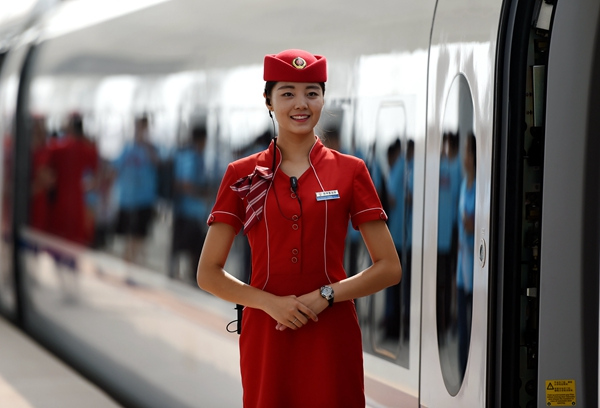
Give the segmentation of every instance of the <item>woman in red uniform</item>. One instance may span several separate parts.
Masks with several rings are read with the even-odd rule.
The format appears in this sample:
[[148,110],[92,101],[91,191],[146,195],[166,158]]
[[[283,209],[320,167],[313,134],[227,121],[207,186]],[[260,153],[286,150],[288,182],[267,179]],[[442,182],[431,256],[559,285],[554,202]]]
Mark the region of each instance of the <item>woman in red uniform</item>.
[[[371,294],[401,281],[401,266],[385,221],[386,217],[363,160],[324,147],[314,130],[324,104],[325,83],[327,75],[325,57],[294,49],[266,56],[264,61],[265,99],[270,115],[274,114],[279,126],[279,135],[266,150],[231,163],[224,176],[215,204],[208,221],[210,226],[199,263],[197,278],[200,287],[223,299],[245,306],[240,339],[241,373],[245,407],[275,408],[340,407],[365,407],[361,335],[353,299]],[[372,260],[372,265],[357,275],[348,278],[343,268],[344,244],[349,220],[360,231]],[[249,286],[226,272],[224,266],[235,236],[243,228],[252,249],[252,279]]]

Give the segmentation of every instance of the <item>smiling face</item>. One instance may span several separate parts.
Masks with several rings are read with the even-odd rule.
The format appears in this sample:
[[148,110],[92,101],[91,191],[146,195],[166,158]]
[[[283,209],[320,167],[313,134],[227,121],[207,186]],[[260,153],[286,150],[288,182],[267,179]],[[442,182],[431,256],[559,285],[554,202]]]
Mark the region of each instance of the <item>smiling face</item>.
[[298,136],[314,136],[314,129],[319,120],[324,103],[323,89],[319,83],[283,82],[277,82],[271,91],[270,100],[272,109],[279,125],[279,136],[295,135]]

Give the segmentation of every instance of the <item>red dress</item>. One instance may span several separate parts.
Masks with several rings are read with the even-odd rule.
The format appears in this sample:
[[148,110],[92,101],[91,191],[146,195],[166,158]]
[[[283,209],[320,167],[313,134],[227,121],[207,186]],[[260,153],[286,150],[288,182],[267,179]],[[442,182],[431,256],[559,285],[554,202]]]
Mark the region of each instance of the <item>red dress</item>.
[[[317,139],[309,155],[311,167],[298,179],[297,192],[301,201],[301,206],[290,189],[290,178],[280,170],[276,170],[273,183],[268,191],[262,220],[249,229],[247,236],[252,250],[252,286],[279,295],[301,295],[347,277],[343,265],[345,241],[349,219],[355,228],[363,222],[387,218],[363,160],[327,148]],[[266,313],[257,309],[245,308],[240,343],[242,385],[244,393],[244,407],[249,408],[313,408],[317,407],[342,408],[365,407],[361,333],[353,301],[337,302],[319,314],[319,322],[310,322],[299,330],[276,331],[276,322]],[[232,225],[239,233],[244,223],[246,203],[230,187],[240,178],[250,175],[257,165],[270,168],[272,163],[272,144],[269,149],[231,163],[224,176],[209,222],[224,222]],[[332,192],[338,190],[339,198],[317,201],[317,192]]]

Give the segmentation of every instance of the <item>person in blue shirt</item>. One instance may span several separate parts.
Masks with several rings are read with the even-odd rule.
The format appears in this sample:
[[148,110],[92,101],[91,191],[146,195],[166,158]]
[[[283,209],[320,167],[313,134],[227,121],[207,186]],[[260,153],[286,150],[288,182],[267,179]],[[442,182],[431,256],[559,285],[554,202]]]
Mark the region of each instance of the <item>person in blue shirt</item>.
[[117,174],[115,187],[118,206],[118,212],[115,233],[125,238],[123,258],[130,262],[137,262],[140,250],[148,234],[155,210],[155,204],[158,198],[157,185],[157,171],[158,157],[157,150],[148,140],[149,121],[145,115],[136,119],[134,138],[133,142],[126,145],[120,155],[113,164]]
[[[190,143],[176,153],[174,161],[174,219],[170,276],[174,278],[178,275],[195,284],[196,280],[195,273],[197,264],[208,228],[206,222],[211,206],[210,184],[205,170],[205,149],[207,137],[206,128],[202,125],[195,125],[192,130]],[[180,256],[187,257],[186,262],[181,263],[188,266],[187,270],[178,270]]]
[[459,231],[459,238],[456,282],[457,288],[457,311],[458,327],[459,361],[461,373],[464,374],[466,367],[470,340],[473,294],[474,243],[475,206],[476,202],[476,140],[473,134],[469,132],[463,164],[465,172],[465,176],[461,183],[458,207]]
[[448,131],[443,134],[442,149],[440,160],[439,189],[438,222],[437,274],[437,325],[440,344],[444,343],[446,335],[452,324],[451,312],[455,294],[456,261],[457,243],[457,230],[458,226],[457,213],[460,185],[462,176],[461,171],[461,165],[458,155],[458,134]]
[[[405,212],[405,181],[406,161],[402,151],[402,145],[400,139],[396,138],[389,146],[387,152],[387,159],[390,170],[386,183],[386,188],[389,208],[388,211],[389,216],[388,225],[397,252],[400,259],[402,258],[404,244]],[[385,288],[386,299],[385,302],[385,330],[384,334],[388,339],[397,340],[400,334],[401,284]]]
[[415,147],[413,139],[409,139],[407,143],[406,154],[406,165],[404,179],[404,227],[403,225],[404,236],[403,240],[404,246],[400,259],[403,266],[404,276],[401,282],[401,295],[402,309],[401,313],[402,321],[402,335],[404,341],[408,341],[410,333],[410,315],[411,291],[412,244],[413,206],[414,178],[414,151]]

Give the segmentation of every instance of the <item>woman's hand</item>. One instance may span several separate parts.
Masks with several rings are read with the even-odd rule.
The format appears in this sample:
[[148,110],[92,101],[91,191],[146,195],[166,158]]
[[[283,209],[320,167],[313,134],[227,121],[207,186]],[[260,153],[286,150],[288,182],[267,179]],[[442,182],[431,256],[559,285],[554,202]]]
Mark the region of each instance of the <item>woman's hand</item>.
[[283,296],[277,297],[263,310],[277,321],[276,330],[285,330],[285,328],[295,329],[299,328],[308,323],[309,319],[316,321],[318,320],[317,314],[295,296],[291,295],[292,296]]
[[[303,327],[309,320],[318,321],[317,315],[321,312],[328,306],[328,302],[321,296],[318,290],[310,292],[299,297],[292,296],[288,297],[295,299],[300,305],[306,309],[297,308],[301,315],[293,314],[293,317],[283,322],[279,320],[276,326],[276,329],[282,331],[289,327],[294,330]],[[312,314],[306,314],[303,310],[308,310]]]

